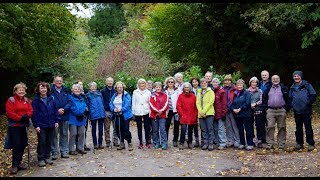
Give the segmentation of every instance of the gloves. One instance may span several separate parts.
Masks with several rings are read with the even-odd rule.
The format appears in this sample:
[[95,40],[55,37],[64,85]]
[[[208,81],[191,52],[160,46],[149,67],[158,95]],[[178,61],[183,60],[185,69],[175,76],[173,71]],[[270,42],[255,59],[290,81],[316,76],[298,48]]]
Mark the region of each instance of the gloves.
[[76,116],[76,118],[78,121],[82,121],[84,117],[84,115],[79,115],[81,116]]
[[29,118],[27,114],[25,114],[21,117],[20,121],[21,123],[26,124],[27,128],[29,125]]

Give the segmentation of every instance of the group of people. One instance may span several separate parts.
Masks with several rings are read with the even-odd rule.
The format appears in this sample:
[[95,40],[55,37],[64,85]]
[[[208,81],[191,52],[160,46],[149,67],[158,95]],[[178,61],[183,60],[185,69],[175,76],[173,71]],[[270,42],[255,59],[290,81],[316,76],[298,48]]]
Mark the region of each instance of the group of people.
[[[226,75],[223,80],[223,86],[218,78],[212,78],[212,72],[207,72],[203,78],[193,77],[190,82],[183,82],[183,73],[178,73],[165,79],[164,83],[148,81],[142,78],[138,80],[137,87],[131,95],[126,90],[125,84],[119,80],[115,85],[112,77],[106,78],[106,86],[99,91],[95,82],[89,83],[90,89],[86,94],[83,90],[83,83],[79,81],[72,85],[71,93],[63,84],[63,79],[60,75],[55,77],[51,86],[46,82],[39,82],[35,89],[35,98],[31,101],[25,97],[27,88],[25,84],[19,83],[13,87],[13,95],[6,103],[6,109],[8,120],[8,134],[12,147],[12,167],[9,171],[13,174],[27,168],[21,163],[23,153],[28,141],[26,127],[29,127],[29,117],[37,133],[38,141],[37,152],[38,164],[41,168],[59,158],[69,158],[69,155],[86,154],[90,149],[86,144],[86,133],[90,122],[94,149],[103,149],[103,133],[107,148],[114,146],[119,150],[126,149],[125,140],[129,151],[133,151],[132,136],[130,129],[130,120],[134,119],[136,121],[139,143],[138,149],[150,148],[166,150],[168,146],[169,130],[173,123],[173,147],[178,147],[179,149],[199,147],[203,150],[221,150],[228,147],[251,150],[255,147],[268,149],[275,148],[284,149],[286,145],[286,115],[289,110],[293,109],[296,126],[296,143],[295,150],[300,150],[304,147],[303,130],[303,124],[305,128],[306,140],[308,144],[308,150],[312,151],[315,147],[311,120],[312,104],[316,98],[316,93],[312,85],[305,80],[301,71],[296,71],[292,74],[294,83],[290,88],[281,83],[279,75],[274,75],[269,80],[269,72],[265,70],[261,73],[261,81],[256,77],[251,77],[248,89],[244,80],[240,79],[233,84],[231,75]],[[274,138],[276,124],[278,129],[276,144]],[[200,137],[199,139],[198,125],[200,125]],[[109,133],[112,125],[113,132]]]

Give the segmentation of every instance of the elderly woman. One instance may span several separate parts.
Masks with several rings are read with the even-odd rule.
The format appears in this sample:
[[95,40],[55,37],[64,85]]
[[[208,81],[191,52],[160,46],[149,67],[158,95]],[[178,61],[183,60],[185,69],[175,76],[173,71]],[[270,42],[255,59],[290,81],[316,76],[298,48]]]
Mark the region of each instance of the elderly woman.
[[[151,109],[150,116],[151,120],[152,118],[153,136],[154,149],[159,149],[161,146],[163,150],[167,150],[167,139],[166,126],[166,122],[168,107],[168,98],[167,94],[162,91],[162,83],[160,82],[155,82],[155,93],[151,95],[150,100],[150,111]],[[159,133],[159,129],[160,131],[160,136]],[[161,139],[158,138],[160,137]]]
[[[249,92],[244,89],[245,83],[242,79],[238,79],[236,83],[237,89],[235,92],[233,101],[231,105],[231,108],[234,114],[235,120],[237,124],[237,126],[239,130],[240,142],[240,146],[237,148],[241,149],[245,148],[246,143],[247,145],[246,150],[252,150],[254,145],[253,140],[252,131],[253,131],[252,127],[251,108],[251,96]],[[246,132],[245,131],[246,138],[244,135],[244,129]]]
[[[91,123],[92,129],[92,137],[94,148],[95,149],[102,149],[104,148],[102,144],[103,140],[103,133],[104,119],[106,118],[106,114],[104,108],[103,102],[103,98],[101,92],[97,90],[97,86],[96,82],[90,82],[89,85],[90,89],[86,95],[87,99],[87,104],[89,112],[89,118]],[[97,136],[96,132],[97,122],[98,124],[98,142],[97,140]]]
[[258,85],[259,81],[257,77],[252,77],[249,82],[250,87],[246,90],[249,92],[250,92],[251,98],[251,115],[252,119],[251,123],[253,136],[254,138],[254,121],[256,125],[256,130],[258,143],[257,144],[258,148],[262,148],[262,143],[266,143],[266,123],[264,120],[263,114],[263,110],[262,103],[263,93],[261,89],[259,89]]
[[220,85],[220,80],[217,78],[213,78],[212,81],[212,86],[214,89],[215,97],[214,110],[215,108],[214,125],[213,123],[215,138],[215,144],[218,145],[218,149],[221,150],[225,148],[226,146],[226,139],[225,128],[224,123],[222,119],[225,118],[226,115],[228,110],[227,107],[227,97],[225,94],[225,90]]
[[193,130],[196,125],[197,127],[197,117],[198,113],[196,105],[196,98],[195,94],[191,92],[191,85],[189,82],[185,82],[182,86],[183,91],[179,96],[177,102],[177,111],[179,115],[180,118],[181,128],[180,140],[179,149],[184,149],[186,129],[188,128],[188,140],[187,145],[188,143],[188,148],[192,149],[193,147],[192,140]]
[[29,118],[32,116],[33,110],[31,103],[28,98],[25,97],[27,88],[24,83],[20,82],[14,86],[13,91],[13,96],[8,99],[5,106],[6,108],[6,112],[8,119],[8,128],[7,135],[8,141],[11,147],[4,147],[7,149],[12,149],[12,166],[9,170],[11,174],[16,174],[20,170],[25,170],[26,166],[21,163],[25,147],[26,147],[28,143],[27,130],[26,126],[29,126]]
[[[81,95],[81,86],[78,84],[74,84],[72,87],[72,95],[70,96],[69,103],[70,108],[69,121],[69,131],[70,135],[69,144],[69,154],[72,155],[77,155],[78,153],[83,154],[87,154],[84,150],[85,130],[86,120],[84,116],[85,110],[86,112],[87,107],[86,103],[84,99]],[[76,140],[77,137],[77,142]]]
[[116,149],[119,150],[125,149],[124,139],[127,140],[128,144],[128,150],[131,151],[133,150],[132,137],[131,133],[129,129],[130,125],[130,121],[133,117],[131,106],[132,105],[131,98],[130,94],[126,91],[125,90],[126,87],[124,83],[120,81],[119,81],[115,83],[115,86],[116,92],[112,97],[109,104],[111,113],[112,119],[114,119],[115,126],[118,136],[120,140],[120,146]]
[[201,78],[200,81],[201,88],[197,90],[197,99],[196,104],[198,111],[198,117],[200,122],[201,132],[203,136],[203,143],[202,150],[206,150],[207,149],[211,152],[214,148],[213,144],[214,142],[214,136],[213,123],[215,111],[214,112],[214,107],[215,95],[213,90],[209,87],[208,88],[208,83],[205,78]]
[[33,110],[32,121],[37,133],[38,141],[37,151],[38,157],[38,165],[41,167],[46,166],[46,164],[54,164],[50,156],[51,146],[53,140],[54,130],[59,127],[58,120],[58,110],[55,102],[53,96],[49,95],[50,93],[50,88],[48,83],[44,82],[41,82],[37,84],[35,91],[36,95],[32,103]]
[[150,132],[150,124],[151,124],[149,116],[150,110],[149,99],[150,101],[151,92],[147,89],[146,88],[146,80],[144,79],[138,79],[137,89],[133,91],[132,102],[132,111],[135,117],[135,120],[137,124],[138,135],[139,141],[140,142],[138,147],[139,149],[143,149],[142,131],[142,122],[144,122],[145,138],[145,144],[146,148],[150,148],[149,140]]
[[[192,86],[192,91],[196,96],[197,94],[197,89],[201,88],[200,87],[200,79],[196,77],[193,77],[190,82],[190,83]],[[194,147],[198,147],[200,146],[199,139],[198,126],[198,122],[195,127],[194,125],[194,130],[195,142]]]
[[169,77],[165,79],[165,89],[164,87],[165,92],[168,97],[168,114],[166,120],[166,128],[167,138],[168,140],[170,126],[171,124],[172,119],[174,119],[173,139],[173,146],[176,147],[178,146],[179,128],[180,124],[179,121],[179,117],[177,113],[176,107],[176,103],[178,98],[178,90],[175,86],[176,81],[174,77]]

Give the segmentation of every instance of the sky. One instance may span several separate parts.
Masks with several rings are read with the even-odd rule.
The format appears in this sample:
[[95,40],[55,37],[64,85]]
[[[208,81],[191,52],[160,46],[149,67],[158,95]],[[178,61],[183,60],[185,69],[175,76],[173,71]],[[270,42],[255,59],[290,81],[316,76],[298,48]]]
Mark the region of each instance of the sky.
[[[72,8],[71,13],[79,17],[88,18],[89,18],[93,15],[91,10],[89,9],[91,8],[86,9],[82,7],[80,3],[76,3],[80,9],[81,10],[77,12],[74,8],[73,10]],[[72,3],[68,3],[71,5],[72,7]]]

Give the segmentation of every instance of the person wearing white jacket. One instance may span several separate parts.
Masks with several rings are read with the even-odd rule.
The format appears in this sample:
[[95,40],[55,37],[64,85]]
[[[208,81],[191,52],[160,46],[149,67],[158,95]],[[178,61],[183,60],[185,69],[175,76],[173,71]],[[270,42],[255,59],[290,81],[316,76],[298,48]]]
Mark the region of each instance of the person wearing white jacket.
[[176,81],[177,80],[173,77],[167,77],[165,81],[165,93],[166,93],[168,97],[168,101],[169,105],[167,118],[166,121],[166,127],[167,137],[168,139],[169,131],[172,119],[174,119],[173,123],[174,127],[173,134],[173,146],[176,147],[178,146],[179,129],[180,125],[179,117],[177,112],[176,107],[177,100],[179,95],[182,91],[175,87]]
[[142,78],[138,80],[137,89],[133,91],[132,102],[132,111],[135,117],[135,120],[137,124],[138,136],[140,142],[138,147],[139,149],[143,149],[144,148],[143,144],[142,135],[142,122],[144,123],[145,137],[145,147],[149,149],[150,149],[149,139],[150,133],[150,129],[151,119],[149,118],[150,108],[149,101],[151,94],[151,93],[146,87],[146,80]]

